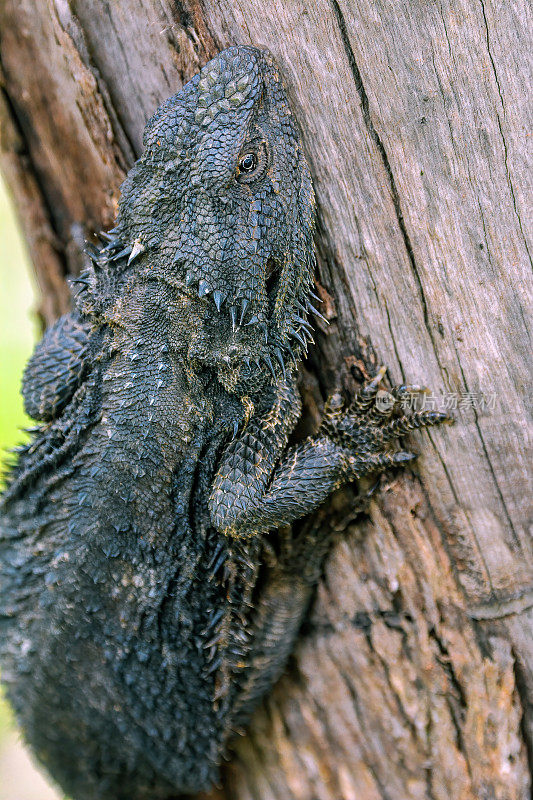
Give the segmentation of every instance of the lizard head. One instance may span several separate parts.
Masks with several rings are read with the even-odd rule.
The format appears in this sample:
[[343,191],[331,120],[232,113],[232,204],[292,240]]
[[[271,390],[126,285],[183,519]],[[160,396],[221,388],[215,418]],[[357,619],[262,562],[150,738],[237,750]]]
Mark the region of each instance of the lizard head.
[[187,325],[182,327],[189,361],[217,371],[222,384],[235,390],[280,376],[292,354],[299,358],[310,336],[307,312],[315,258],[313,243],[315,204],[310,173],[278,68],[269,52],[250,47],[232,47],[216,56],[179,93],[168,99],[148,122],[144,136],[145,152],[128,175],[122,189],[117,231],[122,241],[128,241],[136,258],[129,267],[142,273],[142,266],[150,264],[150,277],[175,286],[187,308]]

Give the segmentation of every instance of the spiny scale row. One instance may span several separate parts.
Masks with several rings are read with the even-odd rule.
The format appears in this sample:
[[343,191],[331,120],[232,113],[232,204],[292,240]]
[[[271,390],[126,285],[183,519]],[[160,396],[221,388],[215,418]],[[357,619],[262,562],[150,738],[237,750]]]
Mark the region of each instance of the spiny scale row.
[[[103,261],[114,262],[127,257],[129,264],[145,250],[139,239],[130,245],[126,245],[117,238],[113,237],[112,232],[99,232],[99,238],[106,244],[101,251],[87,242],[87,251],[94,263],[98,265]],[[255,314],[245,321],[250,302],[247,298],[243,298],[239,308],[232,304],[228,309],[234,333],[241,326],[258,325],[263,331],[266,345],[269,341],[268,326],[265,317]],[[294,312],[288,326],[288,334],[300,344],[306,354],[309,343],[314,343],[311,322],[304,316]],[[211,293],[217,312],[221,312],[223,306],[229,296],[219,289],[212,290],[206,280],[202,279],[198,283],[198,295],[201,299]],[[284,355],[290,357],[296,366],[297,358],[289,343],[274,342],[273,353],[281,368],[284,380],[286,379],[286,365]],[[305,304],[296,300],[296,307],[305,315],[313,313],[328,324],[327,320],[306,297]],[[253,359],[260,369],[263,361],[273,378],[278,378],[270,355],[264,355]],[[196,281],[192,272],[187,271],[184,284],[189,287]],[[72,279],[72,283],[88,283],[84,277]],[[322,299],[310,290],[308,294],[320,303]],[[251,370],[251,358],[245,358],[244,362]]]

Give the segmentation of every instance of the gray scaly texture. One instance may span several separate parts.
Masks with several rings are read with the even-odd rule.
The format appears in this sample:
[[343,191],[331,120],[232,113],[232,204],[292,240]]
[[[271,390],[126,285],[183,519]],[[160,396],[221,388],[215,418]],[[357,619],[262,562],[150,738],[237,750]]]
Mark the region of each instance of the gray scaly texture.
[[399,414],[400,388],[389,410],[375,406],[381,372],[346,408],[333,396],[317,435],[292,448],[287,442],[301,412],[294,374],[311,336],[314,198],[308,165],[277,67],[268,53],[249,47],[233,47],[221,53],[178,93],[163,104],[145,127],[144,152],[124,182],[116,226],[91,253],[92,266],[74,282],[74,309],[47,332],[28,364],[22,385],[26,408],[41,423],[18,454],[2,501],[0,547],[0,665],[3,680],[26,738],[40,760],[73,800],[155,800],[206,789],[216,780],[219,765],[234,730],[241,727],[282,670],[304,615],[325,547],[295,539],[277,547],[272,531],[315,509],[341,483],[412,460],[413,454],[391,449],[391,440],[413,428],[439,423],[445,416],[437,413]]

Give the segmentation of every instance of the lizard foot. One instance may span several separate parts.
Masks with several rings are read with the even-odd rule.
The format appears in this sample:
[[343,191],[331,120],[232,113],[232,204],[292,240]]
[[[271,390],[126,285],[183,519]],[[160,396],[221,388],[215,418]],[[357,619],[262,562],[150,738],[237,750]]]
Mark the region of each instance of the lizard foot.
[[417,410],[405,414],[406,400],[424,393],[426,389],[417,385],[402,385],[395,387],[389,392],[379,387],[387,369],[382,367],[373,379],[366,383],[346,408],[339,394],[331,395],[326,404],[321,433],[342,447],[346,454],[348,471],[357,478],[372,472],[382,471],[390,467],[408,463],[417,458],[416,454],[406,450],[393,450],[393,440],[416,429],[433,426],[446,422],[453,422],[453,418],[444,412],[431,410]]

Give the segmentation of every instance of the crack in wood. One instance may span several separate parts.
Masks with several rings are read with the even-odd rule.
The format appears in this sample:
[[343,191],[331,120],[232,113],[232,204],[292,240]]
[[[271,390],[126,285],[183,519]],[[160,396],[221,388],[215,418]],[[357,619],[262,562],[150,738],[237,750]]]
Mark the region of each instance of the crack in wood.
[[429,336],[436,361],[442,374],[444,373],[430,321],[428,306],[422,282],[402,210],[399,193],[385,147],[371,119],[369,101],[362,79],[349,39],[344,18],[337,0],[330,0],[333,9],[337,20],[342,40],[354,79],[355,85],[360,98],[363,118],[370,135],[376,146],[380,156],[389,181],[389,186],[397,220],[408,258],[415,280],[419,294],[425,326]]
[[517,614],[521,614],[533,607],[533,587],[525,589],[520,595],[509,598],[498,598],[491,602],[477,605],[468,610],[468,616],[475,620],[496,620]]
[[[504,151],[504,161],[506,174],[512,200],[514,210],[522,236],[523,241],[531,266],[533,266],[533,262],[523,227],[521,217],[518,211],[514,189],[508,165],[508,148],[504,133],[500,116],[496,110],[496,114],[500,135],[502,140]],[[491,50],[489,29],[485,6],[483,0],[480,0],[485,29],[487,50],[500,100],[504,114],[506,116],[506,110],[504,102],[503,95],[493,56]]]

